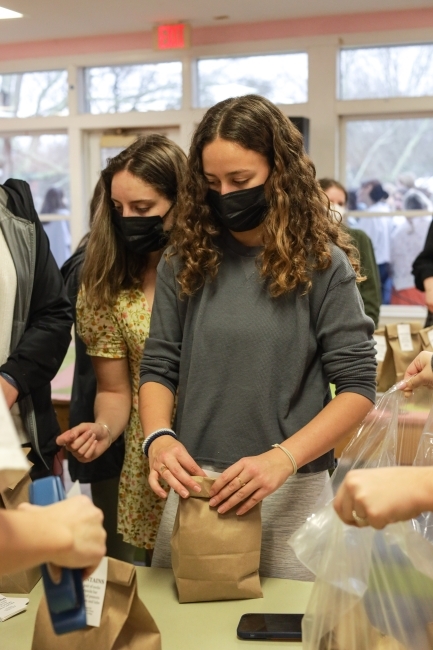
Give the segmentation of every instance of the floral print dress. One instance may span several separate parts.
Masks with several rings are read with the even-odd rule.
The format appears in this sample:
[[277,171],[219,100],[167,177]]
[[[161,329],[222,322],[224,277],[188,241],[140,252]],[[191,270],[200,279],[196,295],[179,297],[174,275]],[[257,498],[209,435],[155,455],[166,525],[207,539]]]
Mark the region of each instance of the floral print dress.
[[140,289],[128,289],[120,292],[114,306],[95,309],[88,305],[81,289],[77,301],[77,332],[87,347],[87,353],[92,356],[116,359],[128,358],[132,391],[132,405],[129,422],[125,431],[125,457],[120,479],[118,513],[118,532],[122,534],[124,541],[141,548],[153,549],[156,536],[165,502],[154,493],[148,484],[147,478],[149,471],[148,460],[143,456],[142,449],[143,436],[138,411],[139,368],[145,341],[149,334],[151,311],[144,294]]

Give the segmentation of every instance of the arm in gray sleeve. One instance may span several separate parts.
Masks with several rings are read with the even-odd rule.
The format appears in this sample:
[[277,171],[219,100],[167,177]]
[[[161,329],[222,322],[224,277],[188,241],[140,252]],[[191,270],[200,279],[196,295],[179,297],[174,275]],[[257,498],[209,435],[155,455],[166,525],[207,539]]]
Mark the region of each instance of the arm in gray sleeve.
[[157,382],[168,388],[174,394],[178,386],[179,368],[183,332],[182,323],[182,310],[179,305],[179,299],[177,295],[177,284],[173,266],[165,261],[164,256],[158,267],[155,295],[151,319],[149,336],[146,341],[140,368],[140,386],[147,382]]
[[334,277],[335,282],[330,283],[321,306],[317,321],[317,337],[322,353],[322,362],[327,376],[330,382],[336,385],[336,394],[351,392],[363,395],[374,403],[376,390],[376,352],[373,338],[374,324],[372,320],[365,315],[361,299],[356,287],[354,273],[347,274],[342,278]]

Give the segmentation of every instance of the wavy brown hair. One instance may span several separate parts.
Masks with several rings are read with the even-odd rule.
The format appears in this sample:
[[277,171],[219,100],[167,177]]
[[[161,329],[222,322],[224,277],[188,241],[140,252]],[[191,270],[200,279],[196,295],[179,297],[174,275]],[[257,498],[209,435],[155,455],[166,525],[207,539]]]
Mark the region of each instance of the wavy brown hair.
[[343,192],[345,199],[346,205],[348,201],[348,193],[344,186],[338,181],[332,178],[326,177],[318,180],[321,189],[325,192],[333,187],[335,187]]
[[92,202],[94,214],[83,266],[81,280],[88,303],[97,307],[104,305],[112,305],[121,290],[141,286],[148,256],[142,256],[126,249],[113,227],[111,216],[111,185],[114,175],[125,170],[152,186],[157,192],[176,205],[171,212],[176,220],[178,193],[185,173],[186,157],[181,148],[165,136],[156,133],[137,139],[134,143],[116,156],[108,160],[97,186],[98,195]]
[[181,262],[181,269],[178,275],[182,295],[192,296],[208,279],[212,281],[216,277],[223,252],[218,244],[221,227],[212,214],[206,200],[208,184],[203,172],[202,155],[204,147],[218,138],[233,142],[246,149],[257,152],[266,158],[271,170],[265,185],[265,192],[269,208],[263,224],[263,249],[257,260],[261,277],[266,280],[272,296],[277,297],[300,287],[306,292],[311,288],[313,271],[327,269],[331,263],[331,243],[335,243],[346,253],[358,276],[359,262],[356,249],[351,245],[350,238],[332,219],[329,200],[316,182],[314,164],[305,153],[301,134],[285,115],[267,99],[255,94],[222,101],[208,110],[195,132],[192,140],[184,189],[179,200],[180,208],[172,239],[173,246],[169,256],[177,254]]

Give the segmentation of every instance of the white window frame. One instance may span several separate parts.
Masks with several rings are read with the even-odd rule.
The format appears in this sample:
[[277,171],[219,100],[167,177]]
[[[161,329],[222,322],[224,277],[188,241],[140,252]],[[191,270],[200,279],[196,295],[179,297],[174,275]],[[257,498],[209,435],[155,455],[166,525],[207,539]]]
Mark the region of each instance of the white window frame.
[[[193,108],[193,93],[195,89],[195,61],[199,58],[262,55],[307,51],[309,62],[308,103],[279,106],[287,116],[302,116],[310,119],[310,154],[315,164],[318,176],[331,176],[340,177],[344,167],[341,144],[342,122],[343,118],[372,116],[423,115],[432,112],[432,97],[377,100],[337,100],[338,53],[341,47],[358,47],[384,45],[398,45],[433,42],[430,29],[417,30],[336,35],[268,40],[194,47],[187,50],[160,52],[149,50],[56,57],[34,60],[0,62],[0,73],[9,73],[68,69],[69,116],[61,116],[0,119],[0,138],[3,133],[42,133],[56,131],[67,133],[69,137],[69,152],[72,246],[75,247],[87,228],[88,204],[94,181],[89,162],[89,137],[91,133],[117,129],[129,129],[175,127],[179,129],[179,143],[187,151],[193,130],[204,114],[206,109]],[[82,71],[84,67],[160,62],[178,60],[183,63],[183,88],[182,109],[174,111],[96,115],[80,113],[83,98]]]

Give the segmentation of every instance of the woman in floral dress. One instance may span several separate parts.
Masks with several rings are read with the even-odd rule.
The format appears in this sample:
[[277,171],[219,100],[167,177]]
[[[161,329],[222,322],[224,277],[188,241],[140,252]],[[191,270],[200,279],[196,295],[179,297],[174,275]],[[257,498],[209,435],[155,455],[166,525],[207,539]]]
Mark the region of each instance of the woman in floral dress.
[[81,462],[89,462],[101,456],[121,433],[125,432],[125,458],[119,485],[118,530],[125,542],[150,551],[153,547],[164,503],[149,487],[147,481],[148,468],[141,449],[143,437],[138,414],[139,363],[148,333],[156,279],[156,268],[168,240],[168,233],[176,217],[176,201],[185,166],[185,155],[179,147],[164,136],[154,134],[140,139],[111,160],[102,173],[104,188],[91,230],[83,268],[81,289],[77,301],[77,328],[94,365],[98,386],[95,402],[95,421],[82,423],[59,436],[57,443],[63,445]]

